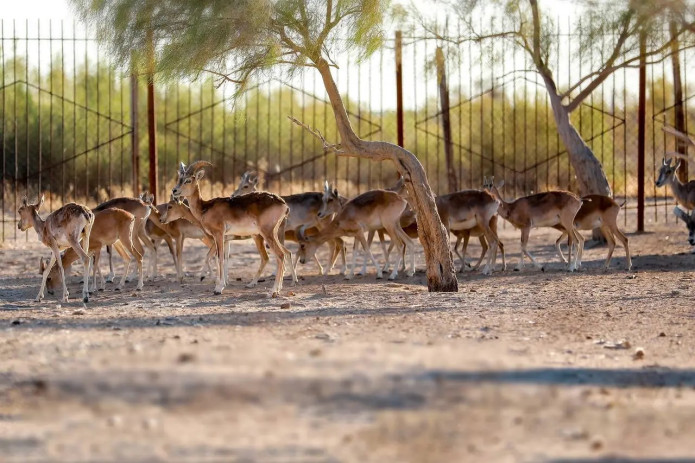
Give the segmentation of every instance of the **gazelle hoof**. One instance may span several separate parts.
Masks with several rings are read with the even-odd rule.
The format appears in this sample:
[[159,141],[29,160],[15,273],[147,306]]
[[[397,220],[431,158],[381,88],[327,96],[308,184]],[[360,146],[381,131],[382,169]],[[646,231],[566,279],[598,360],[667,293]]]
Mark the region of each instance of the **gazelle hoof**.
[[541,266],[540,269],[542,272],[545,272],[545,267],[543,266]]
[[33,300],[36,302],[41,302],[43,298],[38,296]]
[[84,296],[83,298],[83,302],[85,303],[89,302],[89,296]]
[[395,280],[397,278],[398,274],[397,273],[395,274],[390,274],[388,278],[388,280]]
[[354,276],[354,275],[347,273],[349,274],[345,274],[344,277],[345,280],[351,280]]
[[257,283],[255,282],[251,282],[244,286],[247,288],[252,288],[256,287]]
[[376,279],[383,279],[383,275],[380,271],[378,274],[377,272]]
[[114,291],[119,291],[122,289],[120,288],[122,287],[118,286],[114,288]]

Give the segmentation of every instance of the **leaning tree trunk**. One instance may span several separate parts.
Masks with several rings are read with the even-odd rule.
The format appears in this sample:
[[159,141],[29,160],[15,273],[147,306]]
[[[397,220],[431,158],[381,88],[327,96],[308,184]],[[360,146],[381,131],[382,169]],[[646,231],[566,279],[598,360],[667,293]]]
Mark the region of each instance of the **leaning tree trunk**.
[[[611,188],[601,164],[571,122],[567,108],[563,105],[559,96],[549,89],[551,104],[556,125],[559,135],[569,155],[569,159],[576,174],[580,195],[598,194],[608,196],[612,196]],[[592,240],[602,242],[606,241],[599,228],[592,230]]]
[[425,256],[428,286],[429,292],[458,292],[458,284],[447,232],[442,223],[436,207],[434,195],[430,187],[423,167],[415,155],[396,145],[384,142],[373,142],[360,139],[352,128],[347,113],[327,62],[323,58],[316,60],[316,66],[321,76],[331,103],[341,141],[340,149],[341,154],[381,161],[386,160],[392,161],[404,179],[409,196],[409,201],[417,214],[418,232]]

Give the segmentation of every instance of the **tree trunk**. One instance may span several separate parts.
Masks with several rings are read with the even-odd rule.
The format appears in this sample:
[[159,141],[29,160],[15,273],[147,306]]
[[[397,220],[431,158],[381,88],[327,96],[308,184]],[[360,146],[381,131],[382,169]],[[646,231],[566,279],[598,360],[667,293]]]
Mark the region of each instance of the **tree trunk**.
[[340,152],[345,155],[381,161],[386,160],[392,161],[404,179],[409,196],[409,202],[417,214],[418,232],[425,256],[428,286],[429,292],[458,292],[458,284],[447,232],[442,223],[437,210],[434,195],[430,187],[423,167],[415,155],[396,145],[384,142],[375,142],[362,140],[353,131],[347,113],[327,62],[323,58],[316,60],[316,66],[321,76],[333,110],[341,140]]
[[[674,128],[682,133],[686,133],[686,126],[685,109],[683,103],[683,89],[681,77],[679,48],[680,44],[677,35],[677,24],[674,20],[669,23],[670,36],[673,41],[671,47],[671,53],[674,100]],[[682,159],[677,172],[679,180],[684,183],[688,183],[688,158]],[[683,140],[676,138],[675,142],[676,146],[676,151],[686,156],[688,147],[687,143]]]
[[[610,185],[600,163],[571,122],[567,108],[562,104],[560,98],[555,91],[549,88],[550,100],[557,129],[561,139],[568,152],[569,159],[575,171],[581,197],[591,194],[598,194],[608,196],[612,196]],[[597,228],[592,231],[592,239],[603,244],[605,240],[600,230]]]

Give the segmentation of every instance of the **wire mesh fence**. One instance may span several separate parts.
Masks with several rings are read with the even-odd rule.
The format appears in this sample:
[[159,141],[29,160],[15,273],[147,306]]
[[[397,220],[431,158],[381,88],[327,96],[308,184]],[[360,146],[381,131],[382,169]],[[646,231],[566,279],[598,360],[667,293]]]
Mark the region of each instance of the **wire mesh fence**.
[[[0,147],[2,154],[2,240],[17,238],[16,211],[22,196],[46,195],[47,210],[54,210],[65,202],[76,201],[93,206],[110,197],[136,194],[137,185],[147,186],[148,156],[133,157],[134,146],[147,153],[147,130],[133,131],[136,124],[146,128],[146,100],[141,97],[133,107],[133,86],[125,64],[112,62],[91,31],[73,23],[0,20]],[[506,40],[470,41],[457,45],[443,42],[422,30],[403,31],[401,44],[403,91],[404,146],[420,158],[435,192],[480,187],[483,175],[506,180],[505,194],[511,197],[554,188],[578,191],[567,153],[557,133],[547,93],[524,53]],[[244,170],[258,170],[264,188],[283,194],[319,189],[326,179],[347,196],[394,183],[397,175],[392,165],[326,154],[319,140],[287,120],[290,115],[321,131],[329,141],[338,141],[333,114],[319,76],[311,70],[291,75],[280,70],[255,84],[236,99],[233,87],[206,73],[188,81],[156,82],[159,198],[166,199],[174,181],[178,162],[206,159],[214,163],[204,195],[229,195]],[[664,151],[674,149],[674,141],[660,131],[661,124],[673,122],[675,105],[670,57],[648,65],[646,171],[642,180],[637,175],[637,69],[626,68],[613,73],[572,115],[572,121],[604,167],[616,199],[633,209],[640,180],[646,185],[647,222],[672,221],[670,192],[653,185]],[[356,132],[365,139],[397,142],[396,43],[393,36],[374,55],[362,61],[348,54],[337,56],[334,73]],[[573,27],[570,18],[555,21],[555,41],[551,63],[560,87],[568,86],[597,66],[608,45],[605,37],[596,41],[588,56],[580,54],[581,30]],[[692,71],[693,51],[680,52],[686,127],[694,126]],[[635,230],[634,214],[623,214],[627,230]],[[443,95],[448,96],[448,111],[442,112]],[[453,36],[461,26],[452,23],[448,30]],[[442,122],[446,113],[450,131],[445,133]],[[139,80],[140,95],[145,95],[144,79]],[[437,73],[437,48],[442,59]]]

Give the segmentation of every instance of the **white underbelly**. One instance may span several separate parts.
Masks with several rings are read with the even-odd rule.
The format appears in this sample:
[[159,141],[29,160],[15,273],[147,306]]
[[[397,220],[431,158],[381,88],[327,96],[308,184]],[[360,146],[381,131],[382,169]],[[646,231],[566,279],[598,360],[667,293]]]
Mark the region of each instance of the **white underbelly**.
[[259,234],[259,228],[257,222],[254,220],[242,221],[244,222],[229,223],[225,225],[225,234],[240,236],[248,236],[255,235]]
[[532,227],[551,227],[559,224],[559,216],[552,216],[554,217],[549,217],[543,218],[537,221],[532,221]]
[[477,226],[477,221],[475,217],[465,220],[453,223],[450,224],[450,229],[456,231],[464,230],[468,230]]

